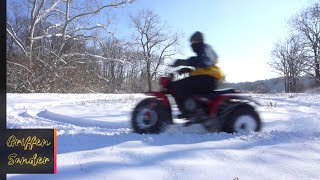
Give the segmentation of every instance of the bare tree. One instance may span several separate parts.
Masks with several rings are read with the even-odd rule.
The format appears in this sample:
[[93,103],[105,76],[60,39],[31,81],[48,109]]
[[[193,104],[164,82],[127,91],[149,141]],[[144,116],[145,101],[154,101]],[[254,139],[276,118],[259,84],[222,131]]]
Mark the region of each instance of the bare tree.
[[166,23],[162,22],[159,16],[155,13],[148,9],[146,10],[141,10],[136,14],[130,15],[132,26],[136,32],[134,35],[134,45],[137,45],[139,51],[141,51],[143,55],[144,67],[142,70],[142,76],[146,76],[148,90],[152,90],[152,82],[155,78],[159,70],[165,59],[170,58],[178,53],[177,47],[179,44],[179,40],[182,35],[176,32],[171,33],[169,28]]
[[313,4],[298,14],[291,20],[290,24],[292,28],[296,31],[301,38],[305,44],[304,44],[308,49],[309,58],[305,60],[307,60],[307,65],[308,67],[306,73],[307,73],[315,78],[317,82],[318,86],[320,86],[320,1],[318,1]]
[[[24,23],[26,27],[26,37],[21,36],[20,29],[16,22],[20,18],[9,18],[6,29],[8,36],[7,43],[15,44],[20,51],[20,58],[10,58],[8,62],[8,70],[16,72],[20,69],[20,75],[17,79],[22,79],[23,85],[28,92],[34,92],[39,90],[48,91],[49,89],[58,85],[64,86],[71,82],[64,81],[67,79],[71,80],[70,75],[76,76],[77,68],[81,68],[81,72],[86,72],[85,69],[92,68],[92,60],[117,61],[124,61],[117,59],[109,59],[103,56],[103,50],[98,53],[94,53],[87,51],[88,44],[98,43],[101,49],[105,46],[97,32],[102,31],[109,34],[113,34],[108,29],[110,22],[106,15],[105,23],[95,24],[92,20],[102,13],[106,13],[111,9],[133,2],[129,0],[111,0],[107,1],[101,0],[86,0],[81,2],[70,0],[29,0],[24,2],[19,6],[28,13],[24,17],[28,19]],[[21,2],[10,1],[14,6]],[[91,72],[91,76],[87,78],[99,78],[99,76],[93,77]],[[44,83],[48,87],[43,87]],[[90,63],[85,65],[82,63]]]
[[306,52],[302,44],[300,43],[301,41],[298,36],[291,36],[291,37],[284,41],[276,44],[272,52],[273,61],[272,61],[268,64],[278,73],[283,77],[284,77],[285,87],[285,92],[298,92],[299,78],[303,73],[305,69],[305,66]]

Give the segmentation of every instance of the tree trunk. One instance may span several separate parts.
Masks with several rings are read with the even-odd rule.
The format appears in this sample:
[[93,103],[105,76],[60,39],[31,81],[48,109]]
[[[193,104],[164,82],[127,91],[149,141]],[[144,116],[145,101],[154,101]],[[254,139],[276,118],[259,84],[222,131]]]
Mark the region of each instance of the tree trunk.
[[152,83],[150,69],[150,63],[147,63],[147,75],[148,87],[148,91],[151,91],[152,89]]
[[290,92],[287,90],[289,89],[288,86],[288,78],[286,76],[284,79],[285,90],[285,94],[286,93]]
[[317,87],[320,87],[320,70],[319,61],[317,57],[315,57],[315,71],[316,83]]

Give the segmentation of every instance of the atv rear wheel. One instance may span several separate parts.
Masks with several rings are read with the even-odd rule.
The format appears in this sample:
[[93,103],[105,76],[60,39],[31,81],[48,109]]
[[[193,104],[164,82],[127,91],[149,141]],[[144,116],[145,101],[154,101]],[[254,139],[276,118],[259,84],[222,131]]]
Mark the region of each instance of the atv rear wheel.
[[147,98],[138,103],[134,110],[133,109],[131,120],[131,124],[134,131],[139,134],[150,134],[159,133],[163,132],[172,121],[171,113],[171,109],[163,105],[162,101],[155,98]]
[[261,120],[258,113],[256,111],[253,107],[247,104],[243,104],[236,108],[225,117],[224,122],[222,127],[222,131],[229,133],[241,133],[243,134],[251,132],[256,132],[260,131],[261,127]]

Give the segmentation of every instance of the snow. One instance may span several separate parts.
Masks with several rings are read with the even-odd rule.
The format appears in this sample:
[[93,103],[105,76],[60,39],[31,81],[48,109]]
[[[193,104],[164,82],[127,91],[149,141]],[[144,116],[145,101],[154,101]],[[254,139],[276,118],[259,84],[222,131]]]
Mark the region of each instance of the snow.
[[[247,134],[207,133],[199,124],[188,127],[182,127],[182,120],[174,120],[178,123],[172,126],[164,133],[157,135],[140,135],[132,132],[129,121],[132,108],[146,96],[139,94],[7,94],[7,128],[57,128],[58,134],[58,167],[57,174],[41,175],[21,175],[13,174],[7,175],[8,179],[21,179],[25,180],[44,179],[149,179],[240,179],[319,179],[320,175],[320,94],[250,94],[253,98],[263,105],[257,108],[263,121],[263,128],[261,132]],[[268,106],[270,102],[276,106]],[[175,115],[178,109],[174,108]]]

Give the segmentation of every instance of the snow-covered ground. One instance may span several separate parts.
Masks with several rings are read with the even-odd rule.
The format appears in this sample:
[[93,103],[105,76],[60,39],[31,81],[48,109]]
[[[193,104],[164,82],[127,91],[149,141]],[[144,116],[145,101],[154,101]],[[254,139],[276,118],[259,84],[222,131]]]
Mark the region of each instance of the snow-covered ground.
[[183,127],[180,120],[164,133],[157,135],[140,135],[132,132],[129,122],[131,110],[145,96],[141,95],[93,94],[7,94],[7,128],[58,128],[58,169],[56,175],[7,175],[8,179],[18,179],[26,180],[47,179],[147,179],[223,179],[230,180],[237,179],[241,180],[254,179],[305,179],[320,179],[320,94],[297,94],[291,95],[285,94],[251,95],[264,106],[258,107],[263,123],[262,132],[245,135],[220,133],[208,133],[197,124],[187,128]]

